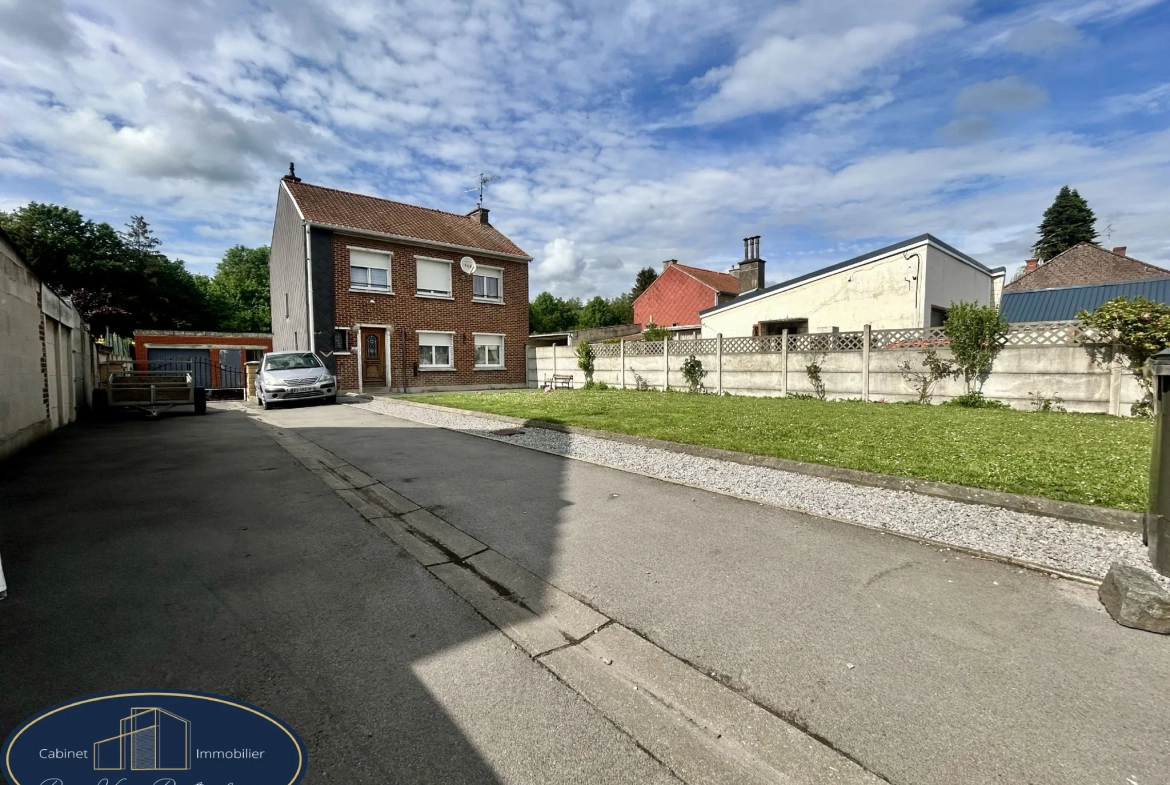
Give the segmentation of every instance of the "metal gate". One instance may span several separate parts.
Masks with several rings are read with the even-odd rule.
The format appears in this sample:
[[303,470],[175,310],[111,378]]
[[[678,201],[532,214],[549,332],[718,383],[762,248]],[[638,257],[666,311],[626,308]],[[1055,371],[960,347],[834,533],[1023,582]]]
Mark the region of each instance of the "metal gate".
[[189,349],[147,348],[147,359],[151,364],[152,370],[163,371],[172,370],[178,372],[192,369],[196,387],[208,388],[212,386],[212,376],[209,349]]
[[219,350],[220,363],[210,362],[210,349],[182,349],[148,348],[148,360],[153,370],[164,371],[168,370],[181,371],[192,370],[196,386],[211,390],[242,390],[245,386],[245,373],[243,367],[241,350]]

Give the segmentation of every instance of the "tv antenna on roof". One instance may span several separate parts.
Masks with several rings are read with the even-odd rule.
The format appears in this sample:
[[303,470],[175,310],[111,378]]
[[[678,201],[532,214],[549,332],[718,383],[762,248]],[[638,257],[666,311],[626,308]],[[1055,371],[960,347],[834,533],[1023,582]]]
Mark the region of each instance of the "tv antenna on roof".
[[478,191],[478,198],[477,207],[482,208],[484,188],[486,184],[502,179],[498,176],[487,176],[483,173],[479,173],[479,184],[477,188],[469,189],[464,192],[468,193]]
[[1112,222],[1105,227],[1105,234],[1107,243],[1111,243],[1111,237],[1113,230]]

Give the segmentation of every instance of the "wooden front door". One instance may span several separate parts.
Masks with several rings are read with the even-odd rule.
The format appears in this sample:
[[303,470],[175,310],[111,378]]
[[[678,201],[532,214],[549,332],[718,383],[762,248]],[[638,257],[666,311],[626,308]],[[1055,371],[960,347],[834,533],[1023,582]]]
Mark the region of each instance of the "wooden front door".
[[362,365],[363,382],[364,386],[385,386],[386,382],[385,373],[385,330],[374,328],[361,328],[361,348],[360,353]]

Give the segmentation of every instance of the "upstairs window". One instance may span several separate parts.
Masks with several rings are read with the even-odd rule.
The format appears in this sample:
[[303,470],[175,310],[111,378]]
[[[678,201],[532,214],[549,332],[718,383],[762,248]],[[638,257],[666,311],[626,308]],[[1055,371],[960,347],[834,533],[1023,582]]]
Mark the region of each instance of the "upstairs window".
[[497,302],[502,301],[502,269],[485,267],[479,266],[473,276],[473,297],[477,299],[488,300]]
[[391,292],[390,277],[391,253],[362,249],[350,248],[350,268],[351,288],[384,292]]
[[451,297],[452,293],[451,280],[451,262],[424,258],[416,257],[417,271],[417,282],[416,291],[418,295],[436,297]]

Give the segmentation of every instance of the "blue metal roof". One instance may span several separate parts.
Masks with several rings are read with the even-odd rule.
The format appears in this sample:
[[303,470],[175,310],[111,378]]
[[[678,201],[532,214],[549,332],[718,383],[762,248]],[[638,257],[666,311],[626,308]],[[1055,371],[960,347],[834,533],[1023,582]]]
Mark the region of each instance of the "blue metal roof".
[[1002,314],[1010,323],[1042,321],[1060,321],[1073,320],[1081,310],[1092,311],[1104,303],[1119,297],[1133,298],[1139,296],[1160,303],[1170,304],[1170,277],[1110,284],[1062,287],[1049,289],[1003,292],[1000,309]]

